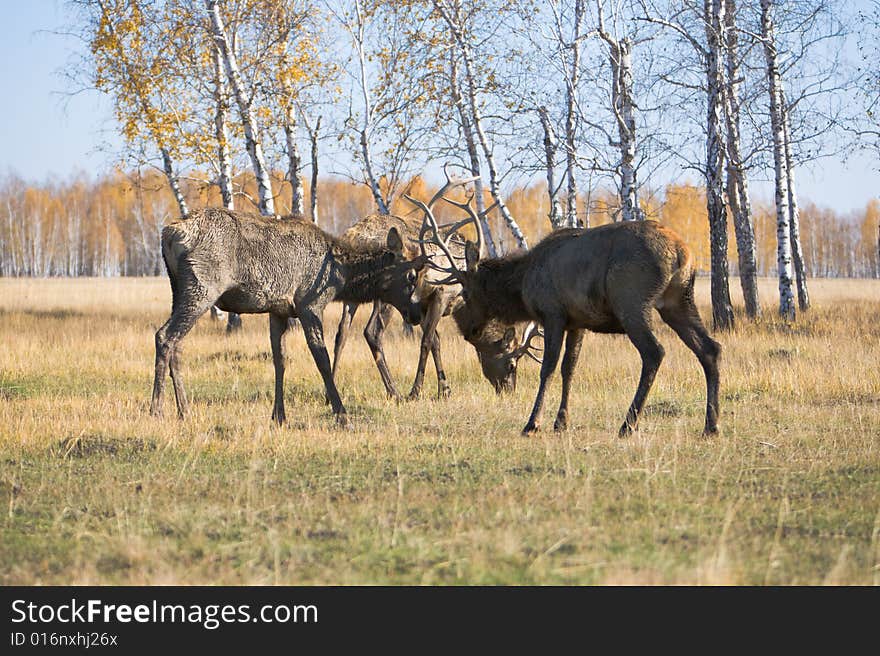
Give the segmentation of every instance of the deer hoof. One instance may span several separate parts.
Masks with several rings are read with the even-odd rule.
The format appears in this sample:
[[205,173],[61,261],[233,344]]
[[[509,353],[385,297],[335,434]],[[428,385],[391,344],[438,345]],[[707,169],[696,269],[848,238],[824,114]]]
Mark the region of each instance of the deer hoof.
[[350,428],[351,424],[346,414],[344,412],[336,415],[336,423],[339,428]]
[[618,438],[626,438],[632,435],[634,428],[628,423],[624,423],[620,428],[618,434]]
[[527,436],[531,435],[538,432],[539,426],[534,423],[530,422],[522,429],[522,435]]
[[438,394],[438,399],[447,399],[451,397],[451,388],[448,386],[444,386],[439,389]]
[[567,419],[559,419],[558,417],[554,424],[554,431],[561,432],[567,430]]
[[408,401],[415,401],[419,400],[421,392],[420,390],[417,390],[413,389],[406,398],[405,400]]

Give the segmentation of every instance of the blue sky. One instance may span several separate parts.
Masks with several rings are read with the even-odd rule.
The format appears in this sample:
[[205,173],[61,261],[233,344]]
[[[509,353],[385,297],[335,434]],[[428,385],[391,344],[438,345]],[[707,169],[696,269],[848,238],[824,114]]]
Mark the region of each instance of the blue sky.
[[[0,87],[6,90],[6,97],[0,105],[0,174],[14,173],[29,181],[40,182],[53,178],[65,178],[80,171],[94,177],[110,170],[114,164],[113,149],[120,142],[115,135],[110,102],[97,92],[86,91],[70,96],[71,87],[58,73],[80,46],[76,40],[52,32],[63,31],[67,12],[61,0],[33,0],[26,2],[6,2],[3,9],[7,27],[0,42]],[[799,193],[803,201],[811,201],[843,211],[862,208],[870,198],[880,196],[880,161],[856,153],[848,162],[826,159],[798,171]],[[768,182],[752,181],[752,186],[759,198],[770,200],[772,187]],[[109,150],[99,148],[102,144],[111,146]]]
[[76,40],[48,32],[64,29],[65,10],[62,2],[55,0],[37,0],[26,2],[4,2],[5,29],[0,44],[0,87],[7,91],[0,109],[0,173],[13,172],[31,181],[42,181],[53,176],[66,177],[78,170],[98,174],[112,167],[112,157],[97,151],[97,146],[108,139],[114,140],[111,106],[103,96],[95,92],[84,92],[71,97],[65,93],[72,89],[58,73],[78,45]]

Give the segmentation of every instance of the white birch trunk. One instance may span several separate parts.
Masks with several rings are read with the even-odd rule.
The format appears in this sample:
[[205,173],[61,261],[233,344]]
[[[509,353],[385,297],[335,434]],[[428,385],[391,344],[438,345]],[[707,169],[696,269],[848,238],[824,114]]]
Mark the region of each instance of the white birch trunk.
[[612,100],[617,121],[620,147],[620,196],[623,221],[638,220],[642,218],[638,201],[635,163],[636,153],[636,139],[635,106],[633,100],[633,81],[631,43],[628,39],[611,42],[611,64],[613,73]]
[[553,230],[564,226],[562,219],[561,209],[558,197],[558,190],[555,177],[556,161],[556,154],[558,147],[558,141],[550,120],[546,107],[538,107],[539,118],[544,132],[544,147],[547,185],[549,204],[549,212],[548,217]]
[[305,216],[303,183],[301,169],[301,159],[296,138],[296,122],[295,109],[292,102],[288,105],[284,127],[288,157],[288,175],[291,188],[291,212],[294,216],[301,217]]
[[373,170],[371,154],[369,146],[369,141],[366,128],[363,128],[360,134],[360,142],[364,164],[364,171],[367,183],[380,214],[390,214],[390,211],[381,193],[381,189],[375,176]]
[[[233,210],[235,206],[232,184],[232,172],[228,130],[229,95],[226,83],[226,75],[222,61],[222,54],[219,46],[215,40],[213,52],[214,67],[215,137],[217,152],[218,185],[220,190],[224,209]],[[227,313],[212,305],[210,312],[210,318],[215,321],[222,321],[225,317],[227,324],[227,333],[235,332],[243,326],[240,315],[231,312]]]
[[473,62],[470,46],[463,32],[459,5],[454,6],[456,15],[452,16],[442,3],[434,0],[434,6],[441,15],[452,33],[464,62],[464,71],[467,94],[467,101],[473,132],[482,149],[489,173],[489,184],[490,192],[502,217],[513,235],[519,248],[528,249],[528,242],[506,205],[501,195],[498,180],[498,176],[493,153],[482,125],[482,120],[479,108]]
[[728,166],[728,196],[734,223],[737,246],[740,282],[744,298],[746,315],[750,318],[757,318],[761,313],[758,295],[755,239],[748,184],[743,170],[741,152],[740,121],[738,42],[736,27],[736,0],[725,0],[726,36],[726,70],[727,76],[725,88],[724,104],[727,128]]
[[722,0],[704,0],[704,16],[707,39],[706,62],[707,84],[707,110],[706,183],[707,209],[710,228],[711,272],[711,291],[714,327],[720,330],[733,329],[734,318],[729,291],[729,274],[727,254],[727,214],[725,200],[725,151],[722,128],[722,101],[724,74],[722,64],[722,52],[724,21],[724,5]]
[[795,320],[796,312],[792,285],[793,273],[790,234],[790,215],[788,203],[788,173],[785,155],[785,144],[784,125],[781,109],[780,82],[773,24],[771,13],[771,0],[761,0],[761,29],[769,84],[771,123],[773,135],[773,148],[775,171],[775,188],[777,219],[777,264],[780,300],[779,311],[782,317],[789,320]]
[[617,39],[606,32],[604,22],[603,9],[601,0],[597,0],[598,35],[608,44],[610,66],[612,74],[612,106],[618,130],[618,146],[620,150],[619,173],[619,193],[622,221],[640,220],[642,216],[638,201],[635,163],[637,138],[635,117],[636,109],[633,97],[632,43],[629,38]]
[[250,157],[258,189],[260,213],[271,216],[275,214],[274,201],[270,176],[268,171],[260,142],[256,118],[246,93],[239,69],[236,57],[227,35],[217,0],[205,0],[211,22],[214,39],[219,47],[225,68],[240,114],[245,137],[246,149]]
[[364,49],[365,37],[364,33],[365,23],[361,2],[356,0],[355,7],[357,22],[357,33],[352,32],[358,56],[360,81],[362,92],[363,108],[363,120],[360,132],[360,143],[364,169],[365,181],[370,190],[380,214],[391,214],[386,201],[381,192],[380,186],[374,172],[371,153],[369,135],[372,125],[372,102],[369,90],[368,77],[366,67],[366,57]]
[[576,140],[577,92],[580,80],[580,65],[581,53],[580,44],[581,30],[585,13],[585,0],[576,0],[574,10],[574,32],[571,44],[571,59],[569,73],[566,83],[566,105],[565,138],[566,160],[566,226],[571,227],[577,227],[579,223],[577,215],[577,144]]
[[188,208],[179,184],[179,179],[174,170],[173,163],[169,150],[162,146],[161,151],[163,162],[163,168],[169,183],[171,189],[177,203],[182,216],[188,215]]
[[304,114],[304,120],[310,141],[311,171],[310,194],[310,220],[317,225],[319,216],[318,195],[319,159],[318,158],[318,140],[322,117],[318,116],[314,128],[310,127],[307,119]]
[[469,47],[462,45],[465,67],[465,74],[467,82],[468,100],[474,131],[482,149],[489,173],[489,182],[490,192],[498,207],[499,212],[513,235],[518,247],[525,250],[529,249],[527,240],[504,202],[500,192],[496,167],[493,154],[484,130],[478,104],[475,81],[472,72],[472,63],[470,57]]
[[784,86],[780,79],[779,96],[779,105],[784,131],[786,168],[788,174],[787,181],[789,212],[789,228],[793,262],[795,274],[799,308],[802,312],[810,308],[810,303],[804,259],[799,230],[799,209],[796,192],[795,175],[791,143],[792,142],[789,110],[784,91]]
[[215,135],[218,163],[218,184],[221,194],[224,208],[234,211],[234,198],[232,186],[232,172],[227,123],[228,119],[229,99],[219,47],[215,43],[214,50],[214,74],[215,124]]
[[493,258],[499,256],[487,217],[483,213],[485,209],[483,180],[481,174],[479,156],[470,117],[464,103],[458,79],[458,66],[454,52],[450,52],[450,89],[453,103],[458,112],[469,160],[471,176],[476,176],[474,183],[476,210],[480,219],[481,228],[488,255]]

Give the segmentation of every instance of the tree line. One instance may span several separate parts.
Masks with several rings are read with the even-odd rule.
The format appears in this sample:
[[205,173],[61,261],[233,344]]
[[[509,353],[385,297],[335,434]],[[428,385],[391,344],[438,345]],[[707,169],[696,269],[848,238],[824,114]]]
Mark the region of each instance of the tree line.
[[[721,329],[734,325],[728,274],[738,271],[748,317],[760,314],[756,275],[773,270],[779,281],[778,312],[788,320],[809,307],[808,274],[868,275],[877,257],[862,229],[865,221],[835,223],[824,211],[802,205],[795,178],[802,163],[857,147],[877,150],[879,1],[853,3],[834,0],[490,0],[71,0],[72,22],[86,49],[68,70],[75,85],[102,90],[113,99],[117,124],[125,142],[124,171],[160,171],[179,214],[196,202],[304,216],[335,229],[352,217],[337,213],[335,192],[320,193],[332,174],[356,183],[370,201],[360,211],[394,212],[401,194],[426,170],[450,161],[481,177],[475,185],[477,210],[497,206],[483,227],[490,256],[514,247],[526,248],[547,230],[611,220],[672,219],[671,204],[687,203],[703,227],[683,233],[698,249],[711,277],[713,323]],[[141,200],[115,221],[129,227],[124,259],[110,258],[114,227],[104,213],[102,267],[119,273],[156,263],[146,246],[155,244]],[[766,220],[748,187],[755,175],[775,180],[774,219]],[[655,202],[650,192],[690,172],[699,176],[700,190],[679,183]],[[539,215],[516,203],[538,189]],[[61,230],[32,237],[31,247]],[[37,249],[37,261],[47,262],[48,251]],[[85,229],[74,220],[69,235]]]
[[[163,175],[155,171],[118,172],[95,181],[83,177],[35,186],[15,177],[0,178],[0,276],[148,276],[164,274],[157,242],[163,223],[178,214],[178,204]],[[880,200],[871,200],[864,209],[844,214],[806,202],[801,209],[801,236],[808,277],[880,277],[877,237],[880,226]],[[639,211],[646,219],[657,220],[677,230],[692,248],[698,271],[708,274],[711,268],[711,249],[705,221],[705,188],[699,184],[670,184],[660,193],[642,195]],[[322,203],[321,227],[336,235],[375,209],[372,193],[366,186],[331,177],[320,179],[316,192]],[[537,183],[512,189],[505,197],[506,204],[518,219],[525,238],[534,244],[553,228],[547,219],[551,211],[545,185]],[[759,276],[776,276],[776,210],[772,204],[757,202],[753,209],[756,244],[756,271]],[[578,201],[594,227],[615,221],[619,209],[616,191],[606,189],[579,196]],[[188,207],[220,206],[223,202],[218,188],[206,175],[201,182],[191,175],[180,188]],[[407,192],[426,199],[436,190],[418,176],[403,185]],[[247,193],[257,193],[256,183],[249,173],[241,173],[233,182]],[[278,209],[286,215],[294,205],[289,188],[274,198]],[[402,214],[413,209],[397,197],[391,204],[391,211]],[[502,217],[490,218],[490,230],[504,237]],[[516,248],[512,235],[499,240],[499,247],[506,250]],[[453,218],[449,208],[439,206],[435,212],[446,221]],[[273,187],[284,188],[282,172],[272,174]],[[306,198],[311,195],[310,183],[305,184]],[[735,258],[730,269],[739,274]],[[731,233],[729,250],[733,251],[734,237]]]

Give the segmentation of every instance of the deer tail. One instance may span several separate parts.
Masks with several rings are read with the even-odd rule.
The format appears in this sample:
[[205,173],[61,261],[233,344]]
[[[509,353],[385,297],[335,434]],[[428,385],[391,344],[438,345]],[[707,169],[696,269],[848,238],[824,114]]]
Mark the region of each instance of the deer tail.
[[684,241],[679,240],[675,246],[675,266],[670,283],[683,291],[692,293],[696,274],[693,257],[690,249]]

